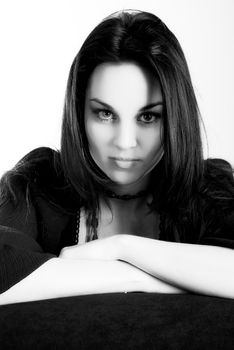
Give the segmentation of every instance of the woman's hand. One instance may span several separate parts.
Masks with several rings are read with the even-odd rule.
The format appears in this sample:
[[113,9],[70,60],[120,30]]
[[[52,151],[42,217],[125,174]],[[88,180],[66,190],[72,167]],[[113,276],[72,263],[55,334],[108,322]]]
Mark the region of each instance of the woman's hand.
[[71,246],[65,247],[61,250],[59,257],[62,258],[72,259],[93,260],[118,260],[120,255],[121,239],[121,235],[114,235],[107,238],[99,239],[80,245]]
[[[154,277],[136,266],[118,260],[122,260],[122,253],[125,247],[125,240],[128,239],[128,235],[123,235],[119,234],[106,238],[96,240],[80,245],[65,247],[61,250],[59,258],[65,259],[86,260],[84,263],[93,263],[98,266],[105,260],[103,267],[114,269],[112,270],[113,284],[110,278],[108,280],[108,288],[113,288],[113,291],[117,292],[119,287],[115,285],[115,279],[117,276],[121,277],[124,281],[121,287],[120,291],[132,292],[137,291],[145,292],[168,293],[185,293],[185,291],[175,286],[169,284]],[[99,288],[98,292],[103,292]],[[78,260],[73,262],[78,263]],[[113,264],[119,264],[117,265],[111,265]]]

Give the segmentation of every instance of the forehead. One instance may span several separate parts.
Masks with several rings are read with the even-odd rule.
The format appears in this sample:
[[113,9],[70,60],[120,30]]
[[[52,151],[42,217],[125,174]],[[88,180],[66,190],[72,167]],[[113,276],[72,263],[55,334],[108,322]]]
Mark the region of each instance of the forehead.
[[98,98],[106,102],[118,105],[122,101],[128,101],[128,103],[134,102],[134,104],[144,104],[152,102],[162,101],[162,95],[159,81],[155,75],[150,71],[134,62],[122,62],[120,63],[104,63],[96,67],[89,80],[86,93],[86,96],[90,98]]

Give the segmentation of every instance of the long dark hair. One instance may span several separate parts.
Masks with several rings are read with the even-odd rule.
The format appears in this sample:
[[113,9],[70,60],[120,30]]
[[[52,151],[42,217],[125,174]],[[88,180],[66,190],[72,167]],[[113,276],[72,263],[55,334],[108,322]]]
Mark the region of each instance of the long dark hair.
[[[34,178],[36,173],[45,186],[45,195],[49,197],[52,187],[60,188],[63,197],[69,192],[68,204],[74,193],[74,206],[84,206],[88,213],[88,225],[91,229],[88,236],[88,240],[95,239],[98,210],[98,196],[100,192],[104,193],[106,186],[112,181],[97,167],[90,154],[84,124],[84,108],[86,88],[90,77],[94,69],[100,64],[106,62],[112,62],[133,61],[150,70],[155,77],[160,80],[165,106],[163,118],[164,126],[164,156],[152,172],[150,187],[153,195],[152,208],[160,212],[162,230],[164,234],[163,239],[192,242],[192,232],[198,232],[196,225],[205,211],[201,203],[204,197],[206,203],[215,203],[218,209],[229,208],[231,202],[233,208],[234,188],[232,169],[227,162],[219,160],[214,162],[210,160],[204,161],[203,156],[200,129],[200,116],[186,60],[180,45],[175,36],[159,18],[150,13],[138,11],[121,11],[107,17],[90,33],[73,62],[69,74],[65,99],[61,143],[61,151],[53,152],[45,148],[36,150],[21,160],[14,169],[3,176],[0,185],[0,192],[1,202],[10,197],[17,202],[18,191],[16,189],[16,181],[24,179],[24,192],[27,200],[29,178]],[[54,174],[48,183],[48,177],[45,173],[49,171]],[[36,164],[41,164],[42,176]],[[57,200],[53,194],[55,205]]]
[[[166,207],[176,208],[178,204],[185,203],[190,199],[203,174],[203,160],[198,107],[185,57],[178,41],[174,35],[160,19],[151,13],[136,11],[131,12],[121,11],[104,19],[88,36],[72,64],[68,80],[66,94],[62,129],[61,148],[61,158],[65,175],[72,185],[80,195],[84,204],[93,214],[94,220],[98,206],[97,193],[106,186],[108,180],[104,173],[97,167],[90,155],[84,125],[84,107],[85,93],[88,81],[95,67],[102,63],[107,62],[135,61],[148,68],[160,80],[165,102],[164,125],[164,147],[165,153],[160,165],[154,173],[156,178],[159,167],[163,173],[163,192],[161,199]],[[154,185],[151,189],[154,193]]]

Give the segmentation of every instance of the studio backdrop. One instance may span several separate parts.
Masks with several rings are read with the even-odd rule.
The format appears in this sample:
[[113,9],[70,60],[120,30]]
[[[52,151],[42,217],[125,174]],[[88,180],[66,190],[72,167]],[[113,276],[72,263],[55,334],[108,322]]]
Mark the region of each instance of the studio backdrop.
[[32,149],[42,146],[47,146],[60,149],[60,132],[66,83],[71,63],[82,43],[91,30],[107,15],[121,9],[132,8],[152,12],[161,18],[179,39],[188,62],[204,125],[203,131],[204,149],[204,157],[225,158],[234,166],[234,90],[233,86],[234,78],[234,0],[154,0],[116,1],[102,0],[96,1],[88,0],[84,1],[74,0],[0,0],[0,31],[1,35],[0,78],[0,175],[14,166],[16,162]]

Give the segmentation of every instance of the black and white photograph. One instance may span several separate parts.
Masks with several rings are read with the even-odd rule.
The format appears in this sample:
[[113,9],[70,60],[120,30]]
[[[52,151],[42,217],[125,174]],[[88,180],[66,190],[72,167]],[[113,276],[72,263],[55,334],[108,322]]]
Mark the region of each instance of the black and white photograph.
[[0,349],[48,349],[159,350],[232,349],[234,342],[234,91],[234,2],[230,0],[144,0],[115,1],[41,0],[2,0],[0,4],[1,53],[0,59]]

